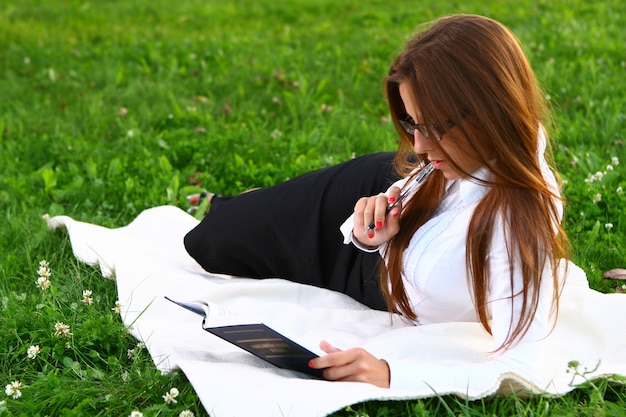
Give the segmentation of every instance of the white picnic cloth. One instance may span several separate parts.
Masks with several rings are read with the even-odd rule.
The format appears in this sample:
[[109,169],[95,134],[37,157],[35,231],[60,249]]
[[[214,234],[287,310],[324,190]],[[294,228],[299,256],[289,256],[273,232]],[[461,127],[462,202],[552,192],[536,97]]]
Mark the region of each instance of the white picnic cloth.
[[[183,238],[199,221],[172,205],[145,210],[128,226],[110,229],[60,216],[49,219],[49,228],[66,228],[77,260],[100,268],[103,276],[116,279],[122,319],[136,338],[145,343],[156,366],[165,372],[180,368],[191,382],[207,412],[214,417],[247,416],[323,416],[355,403],[371,400],[403,400],[450,394],[473,400],[514,389],[520,396],[530,393],[562,395],[589,379],[626,374],[626,295],[600,293],[588,288],[584,271],[570,263],[567,284],[562,296],[558,324],[545,343],[547,359],[543,374],[534,376],[539,383],[532,384],[504,365],[489,361],[485,353],[494,348],[491,338],[477,323],[453,323],[413,326],[396,317],[392,322],[388,313],[371,310],[340,293],[278,279],[257,280],[208,274],[184,251]],[[316,353],[323,354],[317,345],[322,338],[341,349],[360,345],[379,357],[412,360],[435,372],[423,374],[413,390],[384,389],[362,383],[331,382],[309,378],[294,372],[276,368],[203,330],[200,317],[166,300],[164,296],[181,301],[203,300],[210,305],[209,324],[265,323]],[[456,370],[464,366],[485,368],[469,380]],[[570,361],[579,361],[578,375],[567,366]]]

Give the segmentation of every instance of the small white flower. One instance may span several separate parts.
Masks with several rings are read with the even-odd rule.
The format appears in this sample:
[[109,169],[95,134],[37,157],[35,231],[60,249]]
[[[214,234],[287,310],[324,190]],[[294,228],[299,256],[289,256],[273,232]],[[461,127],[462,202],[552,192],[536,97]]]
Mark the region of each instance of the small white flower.
[[611,230],[613,228],[613,224],[611,223],[607,223],[606,222],[605,227],[607,230]]
[[90,305],[93,304],[92,291],[90,290],[83,290],[83,299],[80,301],[82,302],[86,305]]
[[123,306],[119,300],[117,301],[116,301],[114,306],[111,310],[118,314],[122,313],[121,312],[122,306]]
[[601,181],[605,173],[598,171],[593,176],[594,181]]
[[7,385],[6,384],[5,391],[6,395],[12,397],[13,399],[17,399],[21,397],[22,393],[20,389],[22,387],[22,383],[21,382],[16,380]]
[[62,322],[59,322],[55,324],[55,336],[60,337],[69,338],[73,335],[70,330],[70,326]]
[[623,189],[620,185],[616,190],[616,193],[620,195],[623,193]]
[[134,411],[133,410],[129,416],[130,417],[142,417],[144,416],[142,412],[135,410]]
[[38,354],[40,353],[40,349],[39,345],[31,345],[27,350],[27,357],[30,359],[35,359]]
[[42,260],[39,264],[39,268],[37,272],[37,274],[41,277],[46,278],[50,278],[51,274],[50,267],[49,269],[49,265],[46,260]]
[[614,165],[619,165],[619,158],[615,156],[614,155],[611,159],[611,164]]
[[164,395],[163,394],[163,398],[166,404],[177,403],[177,401],[169,392]]
[[38,288],[43,291],[47,289],[51,286],[51,282],[48,278],[44,277],[39,277],[36,283],[37,288]]
[[271,138],[276,140],[283,136],[283,132],[282,132],[278,129],[274,129],[270,134]]
[[175,398],[179,395],[179,391],[175,388],[171,388],[169,392],[162,396],[166,404],[178,403],[177,402]]
[[42,219],[47,222],[49,222],[50,218],[50,215],[46,213],[47,214],[42,215]]
[[609,164],[608,166],[607,164],[606,171],[613,171],[614,168],[613,165]]
[[192,411],[188,410],[184,410],[179,413],[179,417],[195,417],[195,415]]
[[134,130],[131,129],[127,131],[127,137],[129,138],[133,138],[135,135]]
[[598,193],[599,194],[595,194],[593,198],[593,202],[596,203],[601,201],[602,197],[602,195]]
[[133,358],[135,354],[135,349],[128,349],[127,351],[127,355],[128,359],[133,359]]

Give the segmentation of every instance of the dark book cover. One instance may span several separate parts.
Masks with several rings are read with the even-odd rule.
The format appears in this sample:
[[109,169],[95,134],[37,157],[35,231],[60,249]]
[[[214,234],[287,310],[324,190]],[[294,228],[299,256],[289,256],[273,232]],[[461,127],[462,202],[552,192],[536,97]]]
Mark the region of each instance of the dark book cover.
[[[322,378],[322,369],[311,369],[308,365],[309,361],[317,357],[317,355],[288,338],[262,323],[221,326],[214,327],[205,325],[207,320],[203,320],[203,329],[280,368],[298,371],[317,378]],[[168,300],[201,316],[206,319],[208,312],[208,306],[199,302],[180,302],[164,297]]]

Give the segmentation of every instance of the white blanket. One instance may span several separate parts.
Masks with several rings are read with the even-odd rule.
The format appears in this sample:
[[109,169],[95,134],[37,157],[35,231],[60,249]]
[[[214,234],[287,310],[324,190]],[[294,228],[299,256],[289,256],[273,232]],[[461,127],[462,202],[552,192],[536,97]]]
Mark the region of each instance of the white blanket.
[[[116,279],[123,320],[137,339],[145,343],[157,367],[162,370],[181,369],[191,382],[208,413],[213,416],[323,416],[354,403],[370,400],[398,400],[452,394],[471,399],[514,390],[523,395],[531,392],[558,395],[568,392],[587,379],[626,374],[626,296],[602,294],[589,289],[584,272],[571,263],[557,327],[548,339],[544,374],[536,377],[539,384],[531,384],[510,369],[488,361],[485,353],[494,347],[490,336],[476,323],[452,323],[413,327],[396,317],[391,323],[389,313],[370,310],[346,296],[330,291],[277,279],[258,280],[211,275],[201,269],[183,248],[183,237],[198,221],[178,208],[165,206],[146,210],[126,227],[110,229],[60,216],[48,220],[51,228],[66,227],[75,256],[82,262],[100,267],[103,276]],[[294,372],[278,369],[202,330],[200,317],[165,300],[164,296],[183,301],[204,300],[210,304],[210,323],[265,323],[319,354],[318,342],[323,339],[340,348],[362,346],[379,357],[409,359],[423,363],[426,370],[433,364],[446,364],[449,371],[423,376],[414,390],[381,389],[368,384],[330,382],[308,378]],[[483,366],[485,372],[471,380],[459,376],[459,366]],[[568,369],[568,361],[580,362],[579,376]]]

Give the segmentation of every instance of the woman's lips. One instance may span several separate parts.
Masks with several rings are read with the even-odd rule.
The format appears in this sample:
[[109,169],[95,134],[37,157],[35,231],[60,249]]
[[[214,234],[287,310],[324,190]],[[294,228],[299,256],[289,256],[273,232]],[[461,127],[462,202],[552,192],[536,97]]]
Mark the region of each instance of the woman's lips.
[[440,169],[443,165],[445,162],[442,160],[431,160],[431,161],[433,164],[435,169]]

